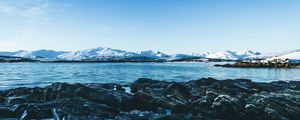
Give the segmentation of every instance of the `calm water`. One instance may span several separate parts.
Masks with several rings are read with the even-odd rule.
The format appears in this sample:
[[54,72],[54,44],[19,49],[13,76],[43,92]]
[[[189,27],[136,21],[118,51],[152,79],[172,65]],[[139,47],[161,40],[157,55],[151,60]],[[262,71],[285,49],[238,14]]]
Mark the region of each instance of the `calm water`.
[[244,78],[251,79],[255,81],[262,81],[264,82],[276,80],[300,80],[300,69],[253,69],[231,68],[227,68],[213,67],[214,63],[0,63],[0,90],[17,87],[25,87],[42,86],[47,85],[53,82],[87,83],[101,83],[114,82],[125,83],[132,82],[141,77],[163,80],[178,81],[184,81],[193,80],[204,77],[211,77],[221,79],[231,79]]

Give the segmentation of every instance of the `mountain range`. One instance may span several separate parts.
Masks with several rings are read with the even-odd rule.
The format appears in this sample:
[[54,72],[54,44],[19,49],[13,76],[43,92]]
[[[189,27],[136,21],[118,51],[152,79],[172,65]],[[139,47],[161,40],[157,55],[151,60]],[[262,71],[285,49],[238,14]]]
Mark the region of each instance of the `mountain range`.
[[69,52],[71,51],[65,51],[43,50],[45,49],[31,51],[21,50],[13,52],[0,52],[0,56],[7,56],[14,57],[27,58],[35,60],[51,60],[74,61],[152,61],[156,60],[171,61],[175,60],[198,59],[210,59],[233,60],[256,59],[263,59],[278,58],[300,59],[300,50],[296,50],[284,52],[268,54],[262,54],[258,52],[254,52],[250,50],[240,51],[234,52],[236,51],[232,51],[226,50],[228,51],[214,52],[199,53],[187,54],[168,54],[158,51],[149,50],[143,51],[131,52],[123,50],[104,47],[97,47],[93,48],[84,50],[75,51]]

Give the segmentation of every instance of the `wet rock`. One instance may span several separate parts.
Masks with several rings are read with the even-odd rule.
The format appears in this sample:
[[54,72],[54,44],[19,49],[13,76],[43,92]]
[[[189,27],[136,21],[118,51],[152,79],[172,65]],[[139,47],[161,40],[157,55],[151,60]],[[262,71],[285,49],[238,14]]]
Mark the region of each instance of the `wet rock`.
[[128,111],[134,110],[149,111],[157,111],[159,108],[164,107],[165,107],[164,103],[159,103],[159,100],[157,100],[148,94],[139,92],[137,94],[136,92],[132,98],[125,101],[123,101],[123,110]]
[[289,82],[291,89],[297,90],[300,90],[300,81],[291,81]]
[[219,95],[214,101],[212,106],[213,110],[214,111],[217,118],[220,117],[222,119],[239,119],[240,117],[240,113],[241,109],[240,102],[235,98],[231,97],[227,95]]
[[4,118],[27,119],[96,119],[136,120],[140,119],[153,120],[166,120],[170,119],[175,120],[196,119],[228,119],[232,120],[239,119],[249,120],[270,119],[288,119],[292,120],[300,118],[300,99],[299,82],[295,81],[288,82],[282,81],[267,83],[259,83],[244,79],[231,80],[231,79],[221,81],[211,78],[207,78],[186,82],[168,82],[142,78],[138,80],[130,85],[134,92],[130,94],[123,91],[123,86],[116,86],[116,91],[113,87],[117,84],[112,83],[102,84],[79,84],[57,83],[41,88],[20,88],[8,90],[0,92],[0,119]]
[[176,104],[178,105],[173,106],[171,110],[171,113],[174,114],[183,114],[186,113],[184,114],[189,113],[192,111],[190,111],[190,107],[186,105],[180,104]]
[[15,118],[15,114],[14,113],[10,108],[4,107],[0,107],[0,119],[3,118]]
[[6,101],[5,98],[0,95],[0,103],[2,103]]
[[28,88],[21,87],[19,88],[9,90],[3,91],[2,96],[7,97],[16,96],[20,96],[30,94],[30,89]]
[[22,104],[26,103],[26,100],[22,98],[13,98],[9,99],[9,104],[11,105]]
[[263,111],[259,110],[255,105],[251,104],[246,104],[245,109],[244,107],[245,114],[243,118],[246,120],[256,120],[263,119],[262,115]]
[[121,86],[123,85],[116,85],[116,90],[119,91],[125,92],[125,89]]
[[161,117],[154,119],[157,120],[186,120],[183,118],[179,117],[175,115],[166,115],[164,116],[159,116]]
[[99,91],[97,91],[93,89],[83,86],[81,87],[79,87],[74,91],[76,95],[77,95],[84,98],[89,100],[95,102],[108,105],[108,106],[112,106],[114,107],[118,106],[118,100],[109,92],[105,90]]
[[35,105],[30,105],[28,106],[27,106],[25,110],[22,115],[21,114],[22,119],[48,119],[52,118],[52,113],[51,108],[47,107],[49,106]]
[[189,90],[185,85],[177,83],[172,83],[168,85],[166,89],[166,93],[164,94],[168,95],[175,96],[180,98],[189,99],[191,98],[191,94]]

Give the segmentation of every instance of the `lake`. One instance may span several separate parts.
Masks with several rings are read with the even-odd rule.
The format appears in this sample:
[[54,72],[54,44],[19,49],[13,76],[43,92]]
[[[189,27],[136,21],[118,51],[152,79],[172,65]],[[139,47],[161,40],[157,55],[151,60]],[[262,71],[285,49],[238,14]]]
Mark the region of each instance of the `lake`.
[[300,69],[279,69],[265,68],[267,69],[259,68],[228,68],[214,67],[214,63],[0,63],[0,90],[18,87],[31,87],[48,85],[54,82],[84,83],[108,83],[112,82],[123,83],[130,83],[142,77],[161,80],[176,81],[187,81],[205,77],[211,77],[219,79],[232,79],[245,78],[260,82],[267,82],[277,80],[300,80]]

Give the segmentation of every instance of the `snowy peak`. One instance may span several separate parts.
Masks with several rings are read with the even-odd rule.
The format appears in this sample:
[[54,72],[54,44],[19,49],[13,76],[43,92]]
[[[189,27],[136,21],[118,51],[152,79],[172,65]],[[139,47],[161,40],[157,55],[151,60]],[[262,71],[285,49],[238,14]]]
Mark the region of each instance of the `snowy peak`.
[[[236,52],[227,50],[228,51],[214,52],[208,52],[201,54],[202,53],[186,54],[171,54],[171,55],[163,53],[164,52],[150,50],[134,52],[129,52],[124,50],[116,49],[105,47],[98,47],[89,49],[70,52],[59,51],[49,50],[23,51],[9,52],[0,52],[0,56],[11,56],[27,58],[35,59],[40,60],[56,60],[79,61],[83,60],[90,61],[150,61],[157,60],[168,61],[179,60],[192,59],[207,58],[212,59],[235,60],[240,60],[252,58],[253,56],[256,57],[264,56],[259,53],[248,50],[240,51]],[[297,51],[287,52],[290,53],[295,52],[299,52],[300,50],[295,50]],[[294,54],[290,55],[294,57]],[[279,55],[284,55],[283,53]],[[291,56],[286,56],[289,57]]]
[[220,59],[231,60],[235,60],[239,59],[238,56],[236,56],[234,52],[230,51],[223,51],[221,52],[209,53],[209,52],[206,54],[205,55],[206,58],[215,59]]
[[109,48],[103,47],[96,47],[98,48],[87,49],[85,50],[72,52],[64,54],[58,56],[59,59],[66,60],[118,60],[131,57],[135,55],[135,53],[129,52],[122,50]]
[[293,53],[300,52],[300,49],[296,50],[293,50],[281,52],[270,53],[266,53],[257,55],[250,56],[247,58],[252,59],[271,59],[277,57],[283,56],[284,57],[288,57],[283,55],[285,55]]
[[62,54],[67,53],[67,52],[62,51],[46,50],[38,50],[34,51],[23,51],[15,52],[17,53],[11,56],[20,57],[26,58],[37,59],[56,59],[57,57],[58,56]]
[[10,52],[0,52],[0,56],[4,56],[19,57],[25,58],[36,59],[40,59],[38,60],[45,59],[56,59],[58,55],[60,55],[68,52],[61,51],[45,50],[38,50],[32,51],[18,50],[20,51]]
[[177,60],[190,59],[194,59],[201,58],[201,55],[197,54],[174,54],[170,56],[169,59],[170,60]]
[[166,58],[170,56],[166,54],[159,51],[147,50],[145,51],[141,51],[135,52],[141,57],[150,58],[155,59]]
[[250,50],[244,50],[242,51],[236,52],[236,55],[241,56],[248,56],[255,55],[259,55],[262,53],[256,52],[254,52]]
[[299,61],[300,59],[300,50],[295,50],[287,52],[286,52],[282,54],[277,55],[270,58],[270,60],[275,59],[284,59],[295,60]]
[[216,52],[212,52],[212,53],[210,52],[204,53],[202,56],[206,58],[213,59],[217,59],[232,60],[241,60],[246,58],[250,56],[258,55],[261,53],[257,52],[255,52],[248,50],[240,51],[236,52],[227,50],[226,51]]
[[0,52],[0,56],[13,56],[19,53],[24,52],[24,50],[18,50],[20,51],[10,52],[6,52],[8,51],[2,52]]

